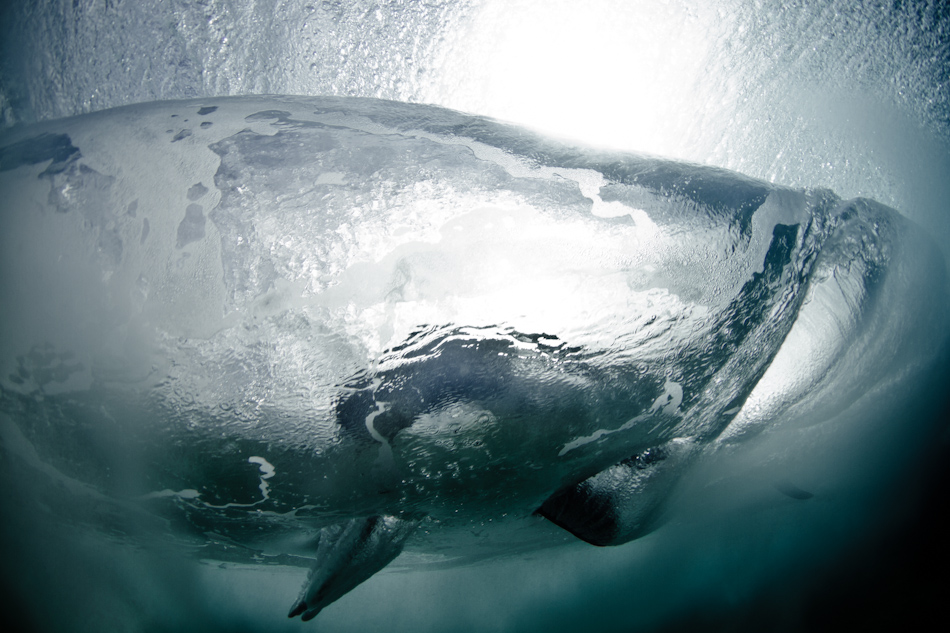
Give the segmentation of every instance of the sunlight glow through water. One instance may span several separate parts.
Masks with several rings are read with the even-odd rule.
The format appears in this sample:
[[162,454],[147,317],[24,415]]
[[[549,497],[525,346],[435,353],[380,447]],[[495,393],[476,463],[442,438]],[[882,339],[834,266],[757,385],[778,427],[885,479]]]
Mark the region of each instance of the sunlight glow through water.
[[551,2],[484,3],[464,22],[461,36],[467,44],[451,49],[433,87],[425,93],[424,99],[509,120],[558,136],[583,140],[589,144],[675,156],[681,153],[680,138],[685,114],[695,108],[697,97],[695,91],[714,40],[724,25],[713,22],[711,12],[695,7],[661,3],[627,5],[601,0],[585,4],[559,0]]
[[[783,0],[417,0],[372,1],[244,0],[18,0],[0,10],[0,128],[147,101],[260,93],[360,96],[438,105],[510,121],[580,143],[640,152],[716,166],[797,188],[828,187],[843,197],[868,196],[894,207],[925,227],[950,256],[950,14],[941,0],[878,2]],[[594,549],[572,544],[539,556],[515,554],[489,563],[437,569],[424,552],[362,586],[308,625],[285,621],[286,604],[305,576],[301,569],[200,563],[156,551],[132,552],[104,537],[51,526],[50,512],[86,496],[85,483],[64,483],[7,417],[0,428],[4,448],[32,459],[4,471],[3,489],[38,501],[39,512],[22,516],[4,506],[0,530],[14,573],[0,578],[11,596],[27,596],[36,629],[212,630],[363,631],[385,626],[397,631],[469,631],[648,630],[673,621],[693,630],[749,603],[796,631],[796,617],[815,591],[830,590],[823,572],[837,557],[903,520],[921,493],[915,488],[895,489],[888,465],[918,463],[919,437],[901,444],[900,428],[924,428],[914,411],[872,400],[865,407],[881,420],[847,419],[843,431],[786,432],[759,454],[739,455],[733,472],[709,465],[683,487],[676,518],[664,531],[619,549]],[[524,327],[542,329],[583,313],[584,271],[571,271],[560,280],[582,297],[563,310],[550,299],[563,288],[502,286],[484,302],[462,306],[476,320],[496,305],[520,305],[523,312],[545,317]],[[781,394],[785,376],[803,372],[802,364],[780,357],[749,404],[750,423]],[[406,301],[400,327],[368,334],[366,348],[382,348],[434,314]],[[252,490],[266,498],[285,472],[257,454],[240,460],[252,475]],[[499,285],[520,266],[518,235],[494,242]],[[795,333],[788,341],[831,357],[838,332]],[[806,507],[789,503],[770,486],[778,475],[815,494]],[[153,493],[156,498],[197,499],[201,492],[170,487]],[[897,585],[870,567],[875,584],[897,592],[907,579],[896,573]],[[37,473],[66,492],[48,497],[37,494]],[[925,597],[901,602],[901,617],[915,615]],[[755,612],[730,630],[757,630]],[[861,553],[865,565],[888,555],[877,549]],[[610,203],[595,202],[594,214],[611,215]],[[593,198],[598,183],[580,183],[585,196]],[[552,277],[571,266],[563,261],[552,264]],[[651,237],[647,214],[634,220]],[[945,432],[929,449],[950,443]]]

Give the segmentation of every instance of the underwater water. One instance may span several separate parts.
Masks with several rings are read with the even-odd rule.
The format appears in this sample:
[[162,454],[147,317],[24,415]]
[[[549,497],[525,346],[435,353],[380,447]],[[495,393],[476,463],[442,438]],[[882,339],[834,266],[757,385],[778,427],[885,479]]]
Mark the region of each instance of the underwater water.
[[[21,3],[4,8],[0,106],[3,110],[3,458],[4,605],[35,630],[545,630],[815,629],[842,621],[881,623],[918,617],[933,608],[942,586],[927,570],[946,556],[935,521],[945,479],[946,329],[941,319],[948,256],[948,18],[939,3],[592,3],[484,2],[160,3],[82,2]],[[624,545],[596,549],[532,513],[550,493],[643,450],[683,436],[709,446],[664,495],[661,527]],[[393,511],[423,517],[399,559],[305,624],[285,618],[307,575],[315,532],[335,519]],[[512,121],[543,135],[442,110],[366,101],[210,99],[259,93],[369,97],[438,105]],[[198,101],[139,106],[31,129],[28,124],[134,103],[187,98]],[[924,239],[890,211],[846,202],[860,195],[897,209],[929,235]],[[436,406],[397,397],[404,383]],[[474,367],[478,381],[451,374],[462,365]]]

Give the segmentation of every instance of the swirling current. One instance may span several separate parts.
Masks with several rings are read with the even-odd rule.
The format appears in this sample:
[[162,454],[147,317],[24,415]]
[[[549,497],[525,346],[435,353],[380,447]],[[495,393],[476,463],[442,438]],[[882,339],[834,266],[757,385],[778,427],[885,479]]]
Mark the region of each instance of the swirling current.
[[[839,621],[922,617],[929,609],[926,564],[941,551],[926,519],[939,504],[939,455],[945,450],[946,306],[946,15],[936,3],[817,7],[804,3],[596,3],[580,12],[569,3],[422,2],[136,4],[90,1],[4,8],[0,100],[0,297],[0,519],[6,613],[25,630],[278,630],[548,630],[811,629]],[[254,92],[304,93],[315,96],[252,96]]]

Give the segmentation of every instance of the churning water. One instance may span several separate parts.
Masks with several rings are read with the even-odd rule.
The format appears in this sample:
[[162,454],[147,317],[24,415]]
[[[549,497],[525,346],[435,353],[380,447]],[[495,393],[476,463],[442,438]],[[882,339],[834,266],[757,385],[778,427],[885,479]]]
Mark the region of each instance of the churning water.
[[[924,613],[939,595],[925,565],[893,563],[938,542],[931,520],[948,440],[940,415],[946,399],[946,258],[950,250],[950,16],[940,2],[662,2],[134,2],[15,2],[2,12],[0,183],[3,199],[0,413],[4,603],[8,614],[36,630],[320,630],[508,631],[814,628],[842,617],[873,624]],[[419,523],[392,564],[305,624],[285,618],[306,577],[322,526],[383,513]],[[659,528],[623,545],[596,549],[532,512],[555,493],[588,477],[626,512],[608,542]],[[441,106],[515,122],[539,133],[422,105],[341,99],[211,99],[264,93],[362,97]],[[649,455],[661,454],[676,476],[632,480],[613,464],[636,454],[627,471],[652,473]],[[63,121],[54,119],[150,101],[160,102]],[[601,527],[572,529],[586,541],[604,537]]]

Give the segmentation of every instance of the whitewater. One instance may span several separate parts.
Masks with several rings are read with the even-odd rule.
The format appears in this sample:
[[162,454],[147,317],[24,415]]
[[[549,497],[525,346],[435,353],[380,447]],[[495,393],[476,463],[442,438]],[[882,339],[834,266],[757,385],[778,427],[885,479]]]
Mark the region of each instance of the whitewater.
[[203,3],[50,2],[4,8],[0,75],[2,224],[0,335],[3,584],[10,617],[38,630],[126,629],[529,630],[809,627],[820,608],[883,622],[891,605],[917,601],[906,617],[924,614],[931,585],[925,568],[886,567],[940,547],[927,539],[945,444],[947,174],[944,15],[931,2],[872,7],[710,3],[514,3],[477,2]]

